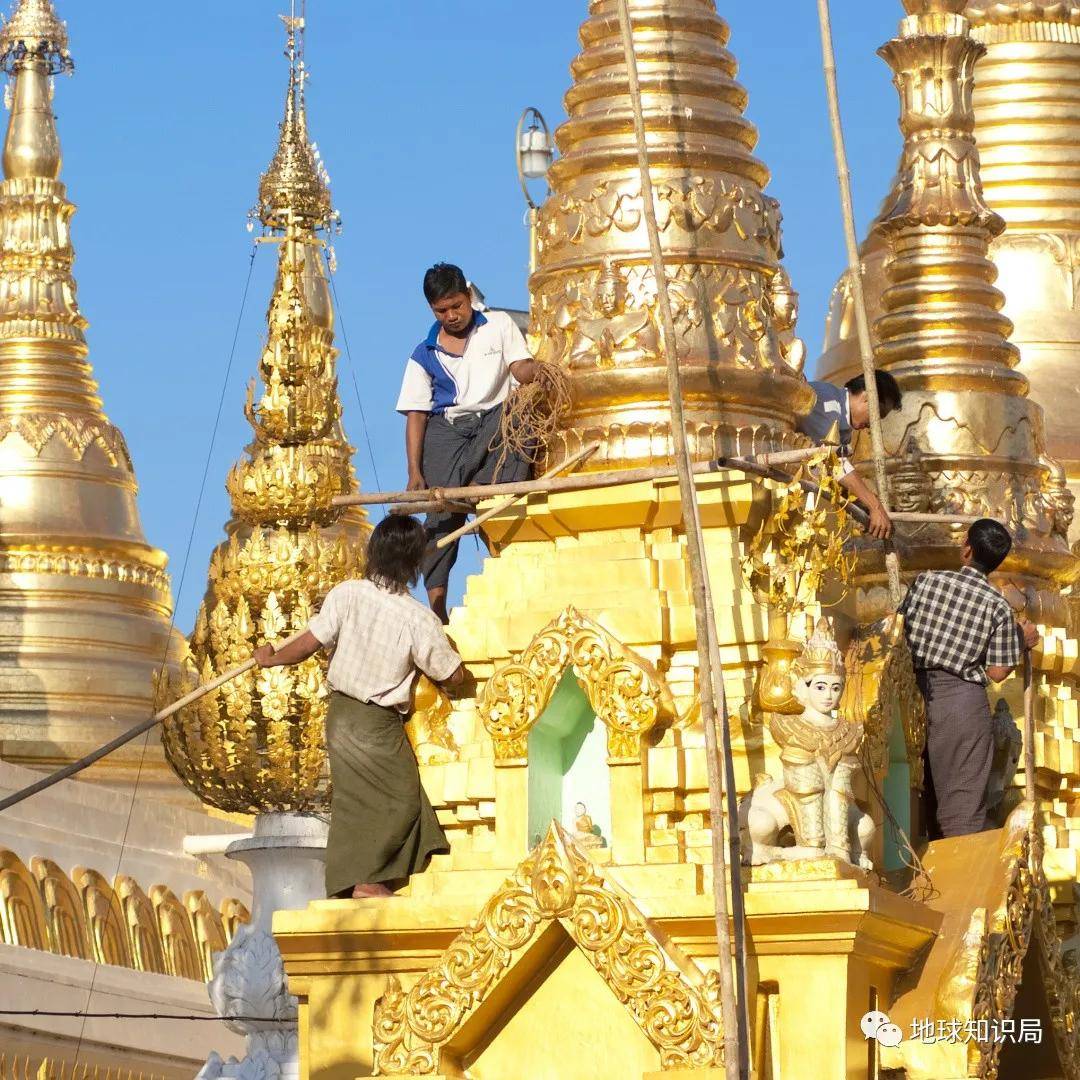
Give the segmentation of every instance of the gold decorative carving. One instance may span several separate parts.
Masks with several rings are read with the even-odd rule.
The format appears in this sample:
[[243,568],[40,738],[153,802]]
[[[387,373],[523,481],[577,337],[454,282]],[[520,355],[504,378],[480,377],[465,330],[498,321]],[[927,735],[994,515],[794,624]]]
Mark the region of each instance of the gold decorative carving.
[[31,860],[31,871],[39,886],[45,907],[48,936],[48,949],[55,954],[84,959],[91,959],[85,912],[77,889],[56,863],[49,859],[35,858]]
[[135,880],[125,875],[119,875],[115,883],[115,890],[124,917],[128,943],[135,969],[140,971],[166,974],[163,944],[155,913],[149,899]]
[[724,1045],[716,977],[699,972],[688,957],[674,958],[674,947],[657,939],[634,904],[606,880],[562,828],[554,821],[545,839],[526,858],[432,967],[406,993],[395,976],[389,977],[385,994],[376,1002],[373,1021],[376,1075],[428,1075],[441,1072],[443,1048],[492,994],[505,972],[537,939],[543,927],[557,921],[627,1010],[658,1052],[663,1069],[716,1067],[724,1063]]
[[47,1057],[41,1058],[36,1056],[12,1057],[0,1052],[0,1080],[168,1080],[164,1074],[149,1073],[124,1067],[123,1062],[108,1066],[71,1064],[65,1060]]
[[460,750],[449,727],[452,705],[450,699],[440,688],[422,675],[418,681],[414,695],[413,711],[406,725],[406,733],[421,764],[439,764],[458,760]]
[[285,19],[290,73],[284,117],[279,128],[279,142],[271,163],[260,179],[257,205],[252,211],[268,229],[285,229],[295,224],[309,230],[330,226],[338,218],[333,209],[326,172],[308,134],[305,98],[306,71],[297,51],[296,31],[303,23],[294,19]]
[[198,952],[201,980],[208,982],[213,978],[214,972],[213,958],[216,953],[223,952],[228,946],[224,922],[221,914],[215,910],[204,892],[197,890],[185,894],[184,905],[189,916]]
[[58,18],[50,0],[20,0],[0,31],[0,66],[10,73],[14,64],[33,58],[45,62],[48,72],[55,74],[71,70],[72,62],[69,50],[66,24]]
[[520,657],[499,667],[484,687],[478,705],[480,716],[493,741],[497,765],[522,764],[527,758],[527,735],[543,713],[567,667],[573,671],[595,714],[608,728],[608,759],[626,761],[640,758],[642,738],[658,722],[673,722],[677,711],[667,684],[648,661],[626,648],[599,625],[570,607],[539,632]]
[[0,850],[0,938],[4,943],[42,950],[46,948],[48,940],[44,906],[35,880],[20,859],[10,851]]
[[[1057,930],[1053,902],[1043,868],[1043,844],[1028,805],[1013,814],[1019,815],[1023,824],[1012,824],[1000,862],[1005,881],[1004,899],[997,910],[985,916],[981,935],[977,924],[972,940],[965,939],[938,993],[938,1003],[952,1015],[970,1014],[972,1020],[989,1022],[983,1026],[1000,1030],[1001,1022],[1011,1018],[1023,972],[1024,960],[1032,941],[1036,941],[1053,1036],[1065,1077],[1080,1076],[1080,986],[1072,954],[1064,954]],[[997,1080],[1001,1042],[988,1037],[987,1042],[972,1041],[969,1050],[969,1074],[988,1080]]]
[[17,434],[33,451],[38,458],[53,440],[59,440],[71,450],[76,460],[81,461],[91,446],[97,446],[105,453],[111,465],[129,472],[134,471],[123,433],[103,419],[54,412],[45,414],[19,413],[0,416],[0,443],[11,434]]
[[250,912],[242,902],[234,898],[227,898],[221,902],[220,911],[224,931],[227,943],[230,944],[241,926],[250,922]]
[[189,911],[166,886],[156,885],[150,889],[150,899],[155,913],[166,971],[174,977],[198,980],[203,979],[203,966],[199,955]]
[[[686,235],[673,242],[695,243],[698,233],[711,233],[721,237],[733,234],[732,239],[764,246],[777,259],[781,250],[779,202],[744,183],[698,175],[653,185],[657,221],[662,233],[680,232]],[[602,180],[583,199],[570,196],[549,200],[540,211],[537,229],[538,253],[550,260],[563,248],[606,237],[612,230],[631,234],[643,225],[644,215],[640,183],[632,180]]]
[[173,975],[180,978],[208,981],[213,975],[213,954],[224,950],[238,926],[249,921],[248,909],[236,898],[223,901],[221,914],[215,911],[202,891],[186,893],[182,903],[166,886],[152,886],[149,899],[133,878],[118,876],[115,890],[98,871],[76,867],[70,879],[52,859],[33,858],[30,871],[10,850],[0,849],[0,938],[2,942],[116,966]]
[[101,874],[91,869],[76,868],[72,875],[74,883],[82,898],[87,925],[89,930],[94,960],[99,963],[130,968],[134,967],[129,944],[124,913],[113,889]]
[[157,594],[158,606],[171,604],[169,576],[163,568],[149,564],[132,562],[119,558],[104,558],[95,552],[80,550],[76,548],[32,549],[13,547],[0,552],[0,573],[58,575],[123,583],[145,588]]
[[[854,571],[855,557],[850,551],[848,542],[854,533],[850,517],[841,511],[851,499],[839,482],[839,462],[834,450],[823,448],[821,452],[798,469],[788,485],[779,485],[773,493],[773,505],[748,546],[743,561],[743,572],[756,597],[776,613],[785,615],[817,603],[826,582],[840,590],[832,602],[841,600]],[[821,486],[821,495],[809,495],[801,486],[801,480],[810,477]]]

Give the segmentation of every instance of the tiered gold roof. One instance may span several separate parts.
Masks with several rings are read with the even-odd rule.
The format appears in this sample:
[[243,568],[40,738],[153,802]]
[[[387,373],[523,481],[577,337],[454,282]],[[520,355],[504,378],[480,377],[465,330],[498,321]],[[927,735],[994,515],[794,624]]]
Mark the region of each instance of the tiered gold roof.
[[[781,273],[780,210],[776,201],[762,192],[770,173],[752,153],[758,134],[743,114],[748,96],[736,80],[737,63],[726,47],[730,31],[710,0],[630,0],[631,18],[641,74],[656,202],[678,336],[690,447],[699,458],[784,440],[796,413],[808,409],[812,397],[801,375],[801,343],[794,341],[790,285]],[[549,449],[557,460],[598,439],[603,447],[588,464],[600,469],[672,457],[667,385],[635,149],[627,75],[614,0],[593,0],[580,34],[583,49],[572,65],[574,84],[564,99],[569,119],[555,134],[562,153],[548,174],[553,191],[539,214],[537,269],[531,280],[533,330],[540,358],[568,367],[575,383],[575,406],[566,433]]]
[[[258,644],[279,640],[304,627],[331,587],[359,570],[368,527],[363,511],[332,508],[331,498],[356,490],[351,449],[341,428],[333,340],[333,315],[318,232],[336,220],[326,180],[307,141],[303,66],[296,47],[301,21],[287,18],[290,66],[288,95],[278,150],[260,185],[259,216],[279,250],[278,272],[268,312],[268,337],[259,365],[261,388],[252,381],[245,410],[255,437],[226,480],[234,516],[225,528],[229,537],[211,556],[208,590],[191,639],[191,655],[180,683],[163,688],[163,700],[246,660]],[[308,810],[324,805],[328,794],[322,729],[326,710],[325,660],[315,656],[298,667],[252,671],[175,717],[165,727],[166,753],[181,779],[207,803],[232,811]]]
[[[77,758],[148,714],[154,674],[163,662],[176,660],[180,646],[169,642],[170,592],[164,553],[147,544],[139,520],[134,472],[122,434],[106,418],[87,356],[86,321],[77,305],[70,223],[75,210],[60,179],[61,151],[52,110],[50,76],[71,67],[66,31],[48,0],[21,0],[0,32],[0,66],[10,74],[11,115],[3,151],[4,180],[0,186],[0,502],[4,507],[0,551],[0,734],[5,758],[33,766]],[[137,751],[121,751],[97,770],[104,775],[122,773]]]

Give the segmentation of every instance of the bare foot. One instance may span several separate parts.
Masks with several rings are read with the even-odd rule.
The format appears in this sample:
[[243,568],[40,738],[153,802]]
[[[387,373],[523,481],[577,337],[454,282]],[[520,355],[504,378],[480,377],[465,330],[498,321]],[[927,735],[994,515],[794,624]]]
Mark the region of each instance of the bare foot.
[[393,891],[386,886],[380,883],[374,883],[372,884],[358,884],[354,886],[352,897],[358,899],[376,897],[388,897],[394,895]]

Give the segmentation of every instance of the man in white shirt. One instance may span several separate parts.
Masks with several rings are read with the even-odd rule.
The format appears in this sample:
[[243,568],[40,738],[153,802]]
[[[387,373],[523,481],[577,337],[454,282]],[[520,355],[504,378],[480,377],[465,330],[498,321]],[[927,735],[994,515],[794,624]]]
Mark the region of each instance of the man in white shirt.
[[[396,410],[406,416],[406,447],[410,490],[513,482],[529,478],[532,463],[517,455],[509,455],[495,476],[501,449],[498,443],[503,405],[513,386],[533,381],[537,369],[518,327],[505,312],[475,310],[467,279],[457,266],[439,263],[425,273],[423,289],[436,320],[426,339],[418,345],[407,362]],[[448,622],[447,595],[449,577],[459,549],[456,542],[438,551],[435,542],[465,524],[465,514],[431,513],[425,522],[430,547],[422,569],[430,606],[444,623]]]

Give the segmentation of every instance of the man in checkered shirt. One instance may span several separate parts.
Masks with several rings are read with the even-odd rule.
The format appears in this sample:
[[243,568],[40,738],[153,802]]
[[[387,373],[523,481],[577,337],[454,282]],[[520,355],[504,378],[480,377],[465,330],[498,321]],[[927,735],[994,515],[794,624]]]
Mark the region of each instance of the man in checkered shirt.
[[925,572],[915,580],[900,607],[920,689],[927,706],[926,775],[928,830],[931,838],[965,835],[994,828],[986,801],[994,750],[992,720],[986,689],[989,681],[1002,682],[1020,663],[1023,649],[1032,647],[1038,639],[1038,630],[1028,622],[1018,623],[1009,602],[986,579],[1006,558],[1013,543],[1007,530],[997,521],[982,519],[971,525],[961,555],[961,570]]

